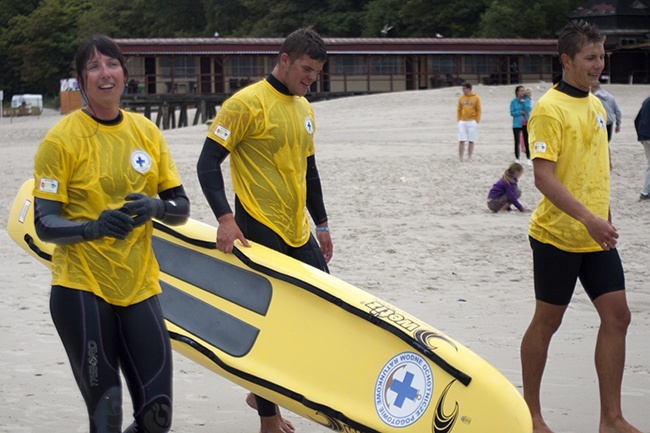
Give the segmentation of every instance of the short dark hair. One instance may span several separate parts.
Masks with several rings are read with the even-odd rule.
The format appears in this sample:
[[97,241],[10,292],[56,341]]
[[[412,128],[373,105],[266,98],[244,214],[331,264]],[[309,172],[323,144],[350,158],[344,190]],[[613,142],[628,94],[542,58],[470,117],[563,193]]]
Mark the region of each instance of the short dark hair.
[[96,51],[106,56],[117,59],[120,63],[123,69],[125,77],[128,77],[128,72],[126,66],[124,57],[118,45],[110,37],[101,34],[97,34],[86,40],[78,49],[75,58],[76,73],[83,89],[85,86],[85,76],[84,78],[87,63],[92,59]]
[[325,44],[323,40],[318,33],[311,28],[301,28],[291,33],[284,41],[280,49],[279,56],[286,52],[292,62],[304,55],[308,55],[311,59],[323,62],[327,61],[327,52]]
[[464,82],[462,85],[462,87],[466,88],[470,90],[472,90],[472,84],[468,82]]
[[587,22],[583,20],[572,20],[561,31],[557,41],[558,55],[567,54],[572,59],[581,51],[585,44],[590,43],[604,43],[606,37],[596,25]]

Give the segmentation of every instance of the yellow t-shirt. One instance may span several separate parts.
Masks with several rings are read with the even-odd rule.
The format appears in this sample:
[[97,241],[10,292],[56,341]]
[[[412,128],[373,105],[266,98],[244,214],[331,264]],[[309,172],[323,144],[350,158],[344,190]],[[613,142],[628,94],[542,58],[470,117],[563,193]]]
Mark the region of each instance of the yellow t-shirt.
[[[140,193],[155,197],[158,192],[182,185],[161,131],[143,115],[122,111],[123,119],[118,125],[101,125],[80,110],[62,119],[48,132],[36,153],[34,173],[35,180],[34,197],[63,203],[62,217],[76,222],[96,220],[103,210],[120,208],[125,202],[124,197],[131,193]],[[102,238],[94,241],[56,246],[52,260],[52,284],[92,292],[112,304],[120,306],[132,305],[161,292],[159,284],[159,269],[151,245],[153,225],[150,221],[129,233],[125,240]]]
[[[604,219],[608,219],[610,194],[610,178],[608,144],[604,109],[600,101],[591,94],[583,98],[572,97],[555,89],[551,89],[534,105],[528,125],[531,158],[540,158],[556,162],[555,175],[573,196],[595,215]],[[532,215],[529,227],[529,235],[540,242],[551,244],[562,250],[570,252],[592,252],[602,250],[600,246],[590,237],[584,225],[560,210],[543,196]]]
[[312,107],[304,97],[285,95],[279,92],[267,81],[263,80],[241,90],[224,103],[209,129],[208,136],[230,151],[231,174],[234,190],[242,205],[252,217],[275,232],[290,246],[299,247],[307,242],[310,235],[306,207],[306,182],[307,158],[315,153],[313,137],[315,130],[314,113]]

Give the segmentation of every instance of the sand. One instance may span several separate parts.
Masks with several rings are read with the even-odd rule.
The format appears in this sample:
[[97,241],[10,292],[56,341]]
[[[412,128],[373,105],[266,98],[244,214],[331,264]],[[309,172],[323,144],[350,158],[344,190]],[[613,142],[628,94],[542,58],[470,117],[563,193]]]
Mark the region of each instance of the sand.
[[[315,103],[317,156],[335,247],[331,273],[401,308],[456,339],[489,361],[521,390],[519,343],[533,311],[532,259],[527,234],[529,215],[517,212],[491,214],[484,203],[489,188],[514,159],[509,104],[514,95],[514,86],[476,86],[484,111],[473,163],[459,163],[457,153],[455,110],[460,88],[452,88],[355,97]],[[5,230],[10,205],[20,184],[31,175],[34,152],[46,131],[62,117],[55,111],[46,109],[42,116],[7,119],[0,121],[0,144],[4,165],[1,175],[6,194],[0,205],[0,270],[2,274],[0,308],[0,433],[87,432],[85,409],[48,311],[50,272],[11,241]],[[612,141],[612,215],[620,234],[619,250],[624,265],[633,322],[629,330],[622,402],[627,419],[645,431],[650,430],[650,283],[650,203],[638,201],[645,161],[643,148],[636,140],[633,122],[644,98],[650,95],[650,86],[611,85],[605,87],[616,97],[624,116],[622,130]],[[593,353],[599,318],[579,286],[562,326],[553,341],[542,390],[545,418],[557,433],[597,432],[599,404]],[[197,433],[218,432],[258,432],[258,418],[244,403],[246,391],[175,353],[175,403],[173,432]],[[192,203],[192,218],[216,224],[196,180],[195,166],[207,129],[204,125],[164,131]],[[531,170],[527,170],[520,181],[525,205],[534,207],[540,196],[533,184]],[[315,433],[329,430],[285,411],[300,433]],[[550,85],[546,83],[529,83],[537,100]],[[132,413],[126,393],[125,414]]]

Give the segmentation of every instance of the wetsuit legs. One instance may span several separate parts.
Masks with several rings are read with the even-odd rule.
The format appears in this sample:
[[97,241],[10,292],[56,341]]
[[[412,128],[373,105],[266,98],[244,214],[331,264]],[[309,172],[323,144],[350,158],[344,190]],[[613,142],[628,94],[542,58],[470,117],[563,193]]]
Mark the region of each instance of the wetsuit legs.
[[51,293],[50,306],[53,321],[62,341],[70,362],[74,375],[87,407],[91,433],[121,433],[122,409],[120,368],[124,375],[133,401],[135,422],[132,433],[167,433],[171,427],[172,387],[172,368],[171,347],[157,296],[128,307],[118,307],[111,305],[89,292],[54,286]]

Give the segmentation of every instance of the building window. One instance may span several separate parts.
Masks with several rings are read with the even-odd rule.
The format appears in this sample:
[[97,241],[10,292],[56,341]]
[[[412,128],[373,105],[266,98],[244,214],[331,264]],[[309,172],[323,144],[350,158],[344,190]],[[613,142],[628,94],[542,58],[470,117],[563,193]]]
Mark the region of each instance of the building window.
[[375,56],[371,58],[371,70],[373,75],[389,75],[402,74],[404,70],[403,63],[400,57],[396,56]]
[[232,57],[230,65],[231,75],[235,76],[244,77],[252,77],[264,74],[258,73],[258,56],[247,56],[238,56]]
[[450,55],[437,55],[429,57],[429,72],[432,73],[443,73],[443,74],[456,72],[456,67],[454,57]]
[[521,59],[521,69],[522,73],[527,74],[539,74],[540,72],[546,74],[550,74],[552,71],[552,58],[547,56],[522,56]]
[[350,56],[338,56],[331,59],[332,63],[331,67],[334,74],[367,74],[368,67],[367,69],[366,57],[355,56],[354,55]]
[[181,56],[177,57],[160,57],[160,67],[163,78],[170,78],[172,74],[172,67],[173,69],[173,76],[176,78],[191,78],[195,76],[197,72],[196,61],[196,57]]
[[470,55],[468,56],[463,56],[463,67],[462,69],[464,73],[484,74],[493,72],[493,63],[490,56]]

